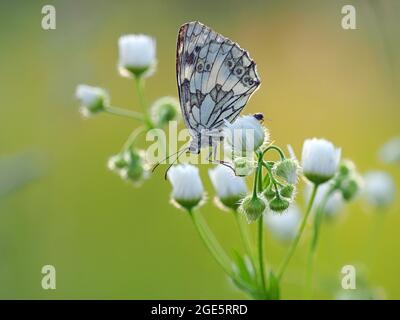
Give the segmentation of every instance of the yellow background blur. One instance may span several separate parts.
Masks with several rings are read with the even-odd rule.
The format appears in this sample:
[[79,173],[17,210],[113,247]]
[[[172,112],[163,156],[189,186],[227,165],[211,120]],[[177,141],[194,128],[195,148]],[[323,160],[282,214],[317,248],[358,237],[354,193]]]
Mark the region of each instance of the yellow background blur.
[[[243,113],[263,112],[273,139],[280,145],[292,144],[299,155],[304,138],[315,136],[328,138],[343,149],[344,156],[354,160],[361,171],[377,168],[386,170],[395,176],[398,186],[400,182],[399,167],[381,165],[375,152],[388,138],[399,134],[399,42],[400,1],[367,1],[208,1],[0,1],[0,151],[3,156],[28,150],[40,155],[43,171],[41,178],[0,199],[0,298],[109,298],[138,299],[245,298],[228,283],[223,273],[208,254],[185,213],[177,210],[169,204],[170,184],[163,179],[163,168],[137,190],[106,169],[107,158],[118,151],[136,123],[131,120],[104,115],[89,120],[81,119],[74,96],[75,85],[83,83],[104,87],[110,92],[113,104],[137,109],[137,101],[132,82],[120,77],[116,71],[118,36],[129,33],[146,33],[157,38],[158,70],[145,86],[148,101],[163,95],[177,95],[175,76],[175,51],[177,29],[186,21],[199,20],[246,48],[257,63],[262,85]],[[318,276],[332,279],[335,290],[339,287],[340,270],[343,265],[364,262],[366,240],[375,222],[374,214],[369,214],[360,200],[348,207],[344,219],[324,227],[316,264]],[[383,229],[376,242],[373,261],[365,261],[372,285],[384,288],[387,298],[400,298],[400,212],[398,200],[385,218]],[[202,211],[226,248],[240,245],[237,229],[231,216],[216,209],[211,200],[213,192],[204,167],[202,174],[210,199]],[[290,266],[290,271],[283,285],[283,298],[301,298],[304,277],[306,236]],[[41,30],[41,7],[52,3],[57,9],[57,29],[48,31]],[[341,7],[352,3],[357,9],[357,30],[342,30],[341,25]],[[41,288],[41,267],[47,264],[55,265],[57,272],[57,289],[46,291]],[[267,260],[276,267],[286,250],[268,236],[266,250]],[[332,291],[316,290],[316,298],[332,299]]]

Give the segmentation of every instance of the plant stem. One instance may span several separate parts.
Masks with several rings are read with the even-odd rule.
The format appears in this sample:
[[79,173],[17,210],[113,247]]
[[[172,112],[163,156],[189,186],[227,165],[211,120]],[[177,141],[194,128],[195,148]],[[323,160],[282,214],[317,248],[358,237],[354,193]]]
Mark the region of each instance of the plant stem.
[[273,145],[268,146],[264,151],[263,149],[262,156],[266,155],[264,154],[270,150],[274,150],[278,152],[282,161],[283,160],[286,158],[284,153],[282,149],[280,147]]
[[111,106],[109,106],[104,108],[104,110],[110,114],[116,115],[124,117],[128,117],[136,120],[143,121],[144,119],[144,115],[138,112],[128,110]]
[[252,196],[254,200],[257,196],[258,182],[259,168],[258,166],[255,172],[254,180],[253,185],[253,189]]
[[266,291],[265,276],[264,258],[263,249],[263,232],[264,228],[263,221],[263,216],[262,214],[258,221],[258,235],[257,239],[258,239],[257,243],[258,249],[259,269],[260,273],[260,283],[262,291],[265,297],[267,295]]
[[144,112],[147,112],[147,105],[145,101],[144,94],[144,82],[142,78],[143,77],[139,77],[135,76],[134,78],[136,91],[138,96],[139,103]]
[[282,185],[281,186],[283,185],[280,183],[274,178],[270,165],[264,161],[263,160],[262,164],[267,170],[269,174],[270,180],[273,184],[276,191],[278,194],[278,185]]
[[148,107],[146,101],[144,97],[144,79],[140,76],[135,76],[134,78],[136,91],[138,96],[139,103],[141,107],[145,114],[143,119],[146,124],[149,128],[153,128],[154,126],[148,114]]
[[236,279],[236,277],[232,269],[232,264],[230,259],[221,246],[215,237],[200,213],[191,211],[189,213],[192,220],[203,242],[215,260],[222,268],[231,278]]
[[312,294],[313,278],[313,270],[316,251],[319,235],[320,228],[323,217],[324,209],[329,198],[332,194],[335,188],[331,188],[331,189],[327,191],[319,204],[314,218],[313,229],[310,245],[310,247],[307,264],[306,279],[306,296],[311,298]]
[[127,149],[131,148],[134,142],[139,135],[144,132],[146,128],[144,126],[140,126],[133,130],[131,134],[129,136],[122,149],[122,151],[129,150]]
[[[259,274],[261,290],[265,298],[267,296],[265,278],[264,254],[263,249],[263,240],[264,242],[263,233],[264,228],[263,221],[263,213],[258,220],[257,244],[258,252]],[[255,177],[254,184],[254,190],[259,191],[257,192],[262,192],[262,169],[263,157],[264,153],[260,152],[257,153],[258,159],[258,164]]]
[[315,183],[313,189],[307,208],[307,210],[303,218],[302,222],[294,240],[293,241],[288,253],[285,258],[280,268],[277,276],[279,280],[281,279],[285,271],[288,264],[296,249],[299,241],[304,230],[310,213],[314,202],[318,187],[319,186]]
[[252,249],[251,242],[249,236],[247,227],[244,224],[242,219],[237,211],[233,211],[239,230],[240,235],[246,252],[249,257],[253,267],[253,270],[256,271],[256,264],[253,251]]

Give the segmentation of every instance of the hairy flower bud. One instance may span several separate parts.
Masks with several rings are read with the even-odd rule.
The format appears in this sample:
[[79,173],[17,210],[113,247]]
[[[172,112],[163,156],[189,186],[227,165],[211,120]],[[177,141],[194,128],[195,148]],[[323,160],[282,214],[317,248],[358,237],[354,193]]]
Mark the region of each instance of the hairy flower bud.
[[170,121],[177,119],[179,112],[179,102],[176,98],[170,97],[162,97],[153,103],[150,109],[151,116],[153,124],[157,127],[161,127],[165,125]]
[[340,189],[342,193],[343,198],[347,201],[351,201],[352,200],[356,197],[360,190],[362,185],[362,181],[360,177],[354,175],[344,180],[341,184]]
[[294,197],[296,188],[294,185],[290,184],[283,186],[280,190],[280,192],[279,192],[281,196],[286,198],[291,199]]
[[300,167],[296,159],[285,159],[280,161],[279,161],[274,164],[273,171],[275,175],[281,178],[288,183],[293,185],[297,183],[300,169]]
[[236,157],[233,162],[236,175],[241,176],[247,176],[251,174],[254,170],[256,166],[256,165],[255,161],[246,157]]
[[246,216],[248,223],[251,223],[259,219],[265,210],[266,208],[266,202],[264,198],[258,196],[254,197],[250,195],[243,199],[243,200],[241,204],[240,209]]
[[274,184],[271,182],[263,192],[263,194],[268,201],[272,200],[276,195],[276,192]]
[[285,198],[279,196],[275,196],[270,202],[269,200],[269,206],[270,210],[274,212],[281,213],[287,209],[289,208],[290,202]]
[[355,164],[351,161],[346,159],[342,161],[339,167],[338,174],[335,178],[333,182],[334,186],[341,192],[344,200],[349,201],[353,200],[357,195],[362,187],[363,182],[362,178],[357,171]]

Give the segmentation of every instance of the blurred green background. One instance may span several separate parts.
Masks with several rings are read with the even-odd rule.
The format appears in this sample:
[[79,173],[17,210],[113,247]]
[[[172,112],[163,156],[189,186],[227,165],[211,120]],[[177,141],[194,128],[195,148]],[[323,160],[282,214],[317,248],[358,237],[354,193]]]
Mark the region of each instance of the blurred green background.
[[[119,76],[116,70],[118,36],[129,33],[146,33],[157,38],[158,70],[146,85],[146,97],[150,101],[162,95],[177,95],[175,76],[175,51],[177,29],[186,21],[199,20],[248,49],[257,63],[263,83],[246,108],[244,113],[263,112],[273,139],[280,145],[292,144],[299,155],[303,139],[314,136],[325,137],[343,148],[343,155],[354,160],[361,171],[377,168],[389,171],[400,185],[399,167],[380,165],[375,152],[388,138],[399,134],[399,105],[400,1],[360,1],[176,1],[1,1],[0,5],[0,91],[1,95],[0,152],[3,156],[29,150],[39,155],[43,173],[40,178],[0,198],[0,298],[31,298],[190,299],[224,299],[245,297],[228,283],[223,273],[205,250],[188,217],[168,204],[171,185],[163,179],[164,169],[159,170],[140,188],[134,188],[106,169],[107,158],[118,151],[136,123],[131,120],[104,115],[89,120],[81,119],[74,96],[75,85],[83,83],[105,87],[111,93],[113,104],[134,109],[137,105],[133,83]],[[339,287],[340,270],[343,265],[364,262],[366,241],[375,221],[361,201],[348,206],[345,216],[336,223],[324,226],[316,267],[319,277],[330,277],[335,288]],[[386,299],[400,299],[400,209],[397,201],[388,214],[382,231],[375,244],[375,257],[365,262],[371,284],[384,288]],[[201,209],[226,248],[240,245],[237,229],[231,216],[216,209],[211,200]],[[290,271],[283,285],[283,298],[301,298],[307,237],[305,237],[290,266]],[[46,4],[55,5],[57,12],[57,30],[41,30],[41,7]],[[357,30],[342,30],[341,25],[341,7],[352,3],[357,9]],[[41,267],[47,264],[55,265],[57,272],[57,289],[46,291],[41,288]],[[266,254],[269,262],[277,266],[286,250],[267,236]],[[325,286],[316,292],[317,298],[330,299],[333,294]],[[214,195],[204,167],[203,178],[211,199]]]

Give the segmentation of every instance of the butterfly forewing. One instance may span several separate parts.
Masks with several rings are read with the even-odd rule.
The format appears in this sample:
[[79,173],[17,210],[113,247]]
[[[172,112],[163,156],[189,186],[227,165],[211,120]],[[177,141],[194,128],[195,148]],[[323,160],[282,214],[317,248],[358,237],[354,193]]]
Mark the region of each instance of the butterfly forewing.
[[217,33],[199,22],[191,22],[183,25],[180,29],[178,34],[176,67],[178,88],[182,113],[186,125],[193,135],[199,135],[202,130],[217,130],[223,126],[225,120],[230,122],[234,121],[246,104],[251,95],[260,85],[260,80],[257,74],[256,65],[245,50],[227,38]]

